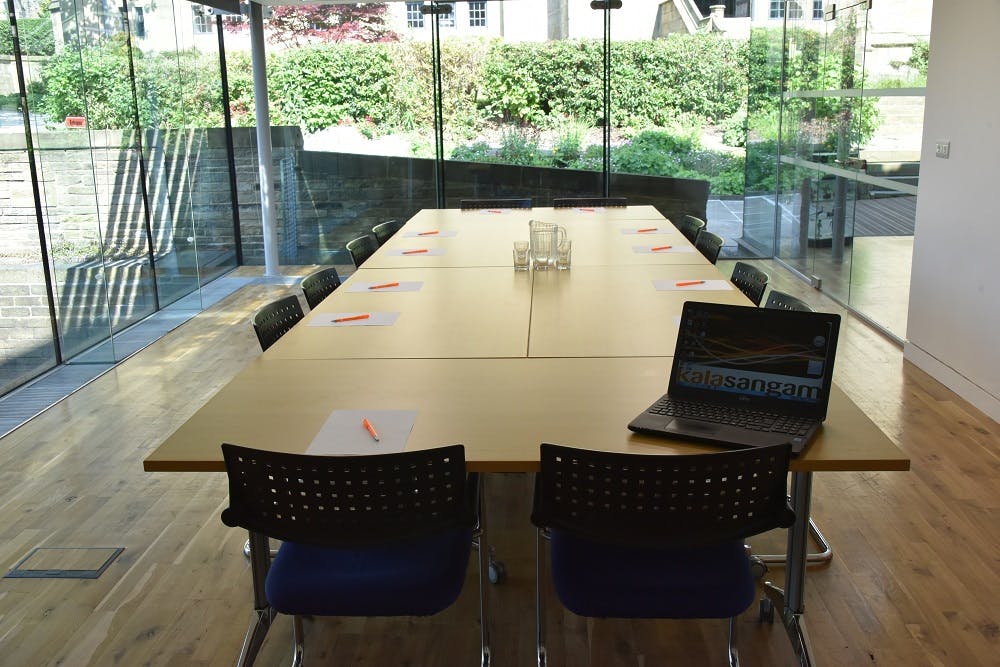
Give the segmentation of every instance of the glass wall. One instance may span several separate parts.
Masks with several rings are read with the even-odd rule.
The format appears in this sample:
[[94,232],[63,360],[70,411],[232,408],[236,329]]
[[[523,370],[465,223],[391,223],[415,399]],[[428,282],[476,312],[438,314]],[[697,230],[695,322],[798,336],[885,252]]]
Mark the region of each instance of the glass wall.
[[[0,54],[0,67],[4,68],[0,98],[0,175],[0,204],[4,213],[0,218],[0,395],[57,364],[57,355],[50,315],[46,276],[46,264],[39,233],[37,207],[32,185],[24,110],[20,100],[20,82],[17,76],[16,52]],[[35,47],[33,42],[33,48],[22,57],[33,64],[36,50],[45,50],[43,45]],[[39,21],[29,21],[19,27],[29,34],[33,34]],[[3,24],[10,25],[7,5],[3,3]]]
[[[0,177],[0,191],[9,194],[3,221],[2,253],[11,309],[3,313],[4,331],[0,336],[4,373],[1,394],[59,363],[112,363],[136,349],[119,335],[147,316],[185,296],[198,293],[199,285],[235,266],[235,242],[227,144],[224,136],[219,44],[214,21],[201,6],[179,0],[157,3],[102,0],[61,0],[51,3],[21,0],[14,4],[20,39],[0,40],[7,54],[0,54],[3,117],[0,142],[7,166]],[[210,33],[199,40],[195,14],[209,18]],[[27,96],[28,129],[24,127],[18,94],[21,83]],[[12,37],[10,15],[2,28]]]
[[782,43],[783,85],[778,166],[775,194],[775,255],[817,286],[900,339],[904,338],[919,167],[930,14],[930,1],[911,5],[907,17],[884,13],[877,17],[866,1],[828,11],[822,24],[802,17],[787,19]]

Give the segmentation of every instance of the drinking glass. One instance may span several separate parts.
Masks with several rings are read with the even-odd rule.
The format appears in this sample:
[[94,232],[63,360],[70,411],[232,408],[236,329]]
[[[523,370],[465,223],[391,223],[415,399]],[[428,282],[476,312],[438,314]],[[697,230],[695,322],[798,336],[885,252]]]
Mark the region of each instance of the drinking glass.
[[556,267],[559,270],[565,270],[569,269],[571,264],[572,240],[568,239],[564,239],[559,244],[557,248]]
[[513,263],[515,271],[527,271],[529,267],[529,241],[515,241],[513,245]]

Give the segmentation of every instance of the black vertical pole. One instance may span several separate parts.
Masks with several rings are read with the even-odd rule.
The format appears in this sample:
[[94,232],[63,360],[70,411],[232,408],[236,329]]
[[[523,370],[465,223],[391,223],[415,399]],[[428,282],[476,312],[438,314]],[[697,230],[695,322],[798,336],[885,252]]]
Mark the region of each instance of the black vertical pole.
[[603,196],[610,196],[610,182],[611,162],[610,158],[611,146],[611,92],[610,71],[611,59],[610,55],[611,45],[610,17],[611,3],[606,1],[604,9],[604,38],[603,61],[603,124],[603,141],[604,145],[603,158]]
[[451,5],[441,5],[432,1],[429,12],[432,18],[432,65],[433,87],[435,144],[437,187],[437,208],[444,208],[446,200],[445,183],[443,127],[444,123],[442,97],[443,93],[441,63],[441,55],[439,21],[439,14],[446,10],[452,11]]
[[19,100],[24,130],[29,171],[35,208],[40,250],[40,257],[44,275],[52,335],[55,363],[59,365],[63,362],[55,302],[52,273],[46,241],[45,226],[39,187],[39,177],[36,166],[26,90],[14,1],[7,0],[8,17],[11,28],[13,47],[19,91]]
[[228,165],[234,238],[234,244],[237,266],[243,265],[243,252],[239,208],[235,154],[228,82],[228,75],[223,28],[222,14],[217,14],[216,19],[222,92],[222,101],[227,151],[227,161]]

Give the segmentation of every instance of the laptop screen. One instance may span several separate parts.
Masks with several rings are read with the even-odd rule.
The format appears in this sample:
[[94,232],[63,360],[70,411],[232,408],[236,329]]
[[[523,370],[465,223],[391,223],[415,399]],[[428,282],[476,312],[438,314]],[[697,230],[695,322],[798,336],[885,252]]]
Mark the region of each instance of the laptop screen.
[[682,314],[669,391],[672,396],[705,399],[824,418],[828,400],[840,320],[839,315],[693,302],[686,302]]

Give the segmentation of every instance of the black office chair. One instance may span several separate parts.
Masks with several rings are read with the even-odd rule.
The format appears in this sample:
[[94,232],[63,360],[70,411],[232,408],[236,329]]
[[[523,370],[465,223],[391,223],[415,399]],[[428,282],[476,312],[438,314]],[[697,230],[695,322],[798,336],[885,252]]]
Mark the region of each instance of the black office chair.
[[681,218],[679,222],[675,224],[676,228],[693,244],[696,242],[699,232],[706,228],[706,222],[694,216],[686,215]]
[[791,295],[772,289],[765,304],[765,308],[782,309],[796,311],[812,312],[813,308],[805,302]]
[[627,207],[627,198],[623,197],[567,197],[565,198],[553,198],[553,208],[603,207]]
[[374,226],[372,231],[377,241],[379,246],[384,245],[398,230],[404,226],[405,222],[397,219],[387,221]]
[[444,610],[457,601],[464,584],[472,545],[477,544],[479,570],[482,666],[489,665],[491,656],[485,603],[484,536],[479,527],[480,486],[478,475],[466,475],[464,446],[456,445],[412,452],[363,456],[319,456],[270,452],[223,443],[222,447],[229,483],[230,506],[222,512],[222,523],[284,541],[266,574],[265,593],[272,610],[293,616],[294,665],[300,665],[304,651],[302,616],[429,616]]
[[732,273],[731,282],[736,286],[753,302],[755,306],[759,306],[761,302],[769,280],[768,274],[745,262],[736,262]]
[[532,198],[487,198],[485,199],[460,199],[460,208],[463,210],[486,209],[525,209],[532,208]]
[[379,246],[375,238],[370,235],[366,235],[349,241],[346,245],[347,250],[351,253],[354,264],[358,268],[377,250]]
[[328,267],[314,272],[305,277],[300,284],[310,309],[314,308],[341,285],[341,281],[335,267]]
[[285,334],[299,321],[304,317],[298,297],[292,294],[270,303],[258,309],[251,318],[252,325],[262,350],[265,351]]
[[786,483],[791,449],[789,445],[692,455],[640,455],[590,451],[555,445],[541,444],[541,471],[536,477],[532,522],[536,527],[536,590],[538,666],[546,664],[541,588],[543,569],[542,540],[549,537],[551,578],[560,602],[579,616],[623,618],[730,618],[729,652],[731,664],[738,664],[735,618],[752,606],[756,588],[743,538],[775,528],[790,526],[795,518],[786,498]]
[[716,264],[719,255],[725,240],[720,236],[703,229],[699,233],[694,245],[712,264]]

